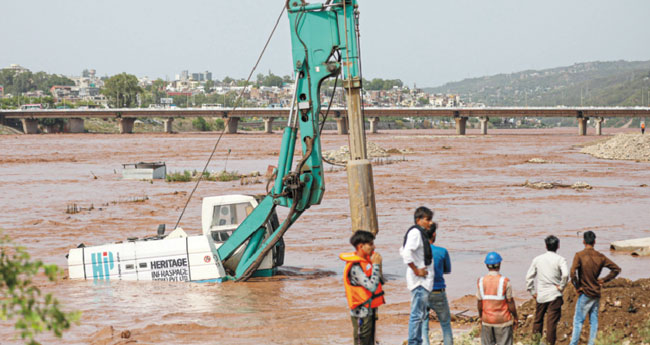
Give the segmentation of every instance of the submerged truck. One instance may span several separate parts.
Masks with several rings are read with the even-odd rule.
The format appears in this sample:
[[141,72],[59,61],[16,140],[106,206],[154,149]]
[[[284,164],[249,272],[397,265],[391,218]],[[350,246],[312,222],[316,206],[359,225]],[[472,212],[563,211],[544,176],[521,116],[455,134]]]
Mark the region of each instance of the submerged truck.
[[[159,227],[158,235],[140,239],[132,238],[121,242],[90,247],[81,246],[70,250],[68,256],[69,278],[74,279],[176,281],[201,282],[219,281],[234,271],[244,252],[245,244],[220,266],[212,249],[217,249],[228,240],[236,229],[258,204],[259,197],[247,195],[228,195],[203,198],[202,205],[202,234],[189,236],[179,227],[168,235],[164,235],[164,227]],[[265,257],[253,276],[272,276],[284,260],[284,241],[279,241]],[[277,214],[273,212],[266,223],[264,239],[268,238],[279,225]]]

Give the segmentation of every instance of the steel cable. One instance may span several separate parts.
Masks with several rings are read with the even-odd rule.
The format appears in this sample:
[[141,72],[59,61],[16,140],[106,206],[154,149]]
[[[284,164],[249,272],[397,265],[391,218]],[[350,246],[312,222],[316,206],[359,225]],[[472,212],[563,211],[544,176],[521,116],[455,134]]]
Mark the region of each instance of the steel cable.
[[[258,66],[277,28],[286,8],[283,4],[282,10],[276,21],[276,22],[262,50],[246,81],[246,85],[243,87],[235,101],[232,111],[236,110],[240,102],[253,74]],[[188,205],[192,197],[208,168],[209,164],[215,153],[221,139],[227,128],[225,123],[224,126],[202,171],[198,178],[196,183],[188,198],[178,219],[174,227],[175,230],[180,223]]]

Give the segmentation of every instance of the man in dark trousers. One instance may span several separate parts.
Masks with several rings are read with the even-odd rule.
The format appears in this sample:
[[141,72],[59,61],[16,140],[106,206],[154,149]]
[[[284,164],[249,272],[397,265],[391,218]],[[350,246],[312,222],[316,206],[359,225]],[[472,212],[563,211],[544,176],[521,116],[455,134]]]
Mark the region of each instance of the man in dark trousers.
[[[576,306],[573,323],[573,333],[570,345],[577,345],[580,338],[582,327],[587,315],[589,315],[590,325],[589,345],[593,345],[597,334],[598,326],[598,319],[599,301],[601,294],[601,286],[605,283],[613,279],[620,273],[622,269],[604,255],[594,249],[596,234],[591,231],[586,231],[583,236],[584,240],[583,242],[585,249],[577,253],[574,258],[570,273],[572,282],[579,294],[579,296]],[[598,279],[603,267],[607,267],[610,271],[606,278]]]
[[[435,311],[443,333],[443,345],[453,345],[453,334],[451,324],[451,315],[446,292],[446,286],[444,274],[451,274],[451,262],[449,254],[446,248],[434,245],[437,234],[437,223],[434,222],[427,233],[429,237],[430,246],[432,251],[433,260],[434,282],[433,287],[428,297],[428,307]],[[423,326],[423,345],[430,345],[428,337],[429,331],[428,319]]]
[[533,333],[541,336],[543,328],[545,314],[547,327],[546,340],[549,345],[555,345],[556,339],[556,326],[561,317],[561,308],[563,304],[562,292],[567,284],[569,273],[566,260],[561,256],[556,253],[559,247],[560,241],[556,236],[551,235],[545,238],[545,243],[547,252],[534,258],[526,276],[527,289],[536,300],[536,306],[533,327]]
[[377,308],[385,302],[381,279],[381,269],[382,257],[374,249],[374,235],[367,231],[357,230],[350,239],[351,245],[355,248],[355,252],[340,254],[340,258],[346,262],[343,275],[343,280],[353,327],[354,345],[375,345],[375,327],[377,316]]

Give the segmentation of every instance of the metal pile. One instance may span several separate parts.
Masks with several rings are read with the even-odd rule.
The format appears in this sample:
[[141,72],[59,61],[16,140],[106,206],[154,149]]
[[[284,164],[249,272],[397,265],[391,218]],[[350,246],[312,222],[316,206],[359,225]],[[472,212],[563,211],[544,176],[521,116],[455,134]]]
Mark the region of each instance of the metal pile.
[[620,160],[650,161],[650,135],[632,134],[619,134],[608,140],[584,147],[580,152],[590,154],[598,158]]

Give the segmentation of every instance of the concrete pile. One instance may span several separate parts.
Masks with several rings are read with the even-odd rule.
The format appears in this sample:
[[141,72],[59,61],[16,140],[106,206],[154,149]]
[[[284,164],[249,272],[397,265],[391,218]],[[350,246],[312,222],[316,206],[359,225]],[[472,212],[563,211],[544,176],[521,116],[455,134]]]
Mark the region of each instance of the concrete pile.
[[590,154],[598,158],[620,160],[650,161],[650,135],[632,134],[619,134],[608,140],[584,147],[580,152]]

